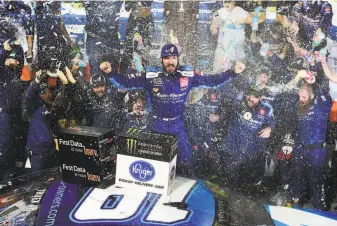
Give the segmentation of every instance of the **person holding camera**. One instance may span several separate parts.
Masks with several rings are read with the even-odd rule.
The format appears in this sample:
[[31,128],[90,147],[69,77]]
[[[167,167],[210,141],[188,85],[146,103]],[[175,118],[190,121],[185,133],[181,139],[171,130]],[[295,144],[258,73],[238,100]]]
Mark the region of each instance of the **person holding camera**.
[[34,80],[30,85],[26,94],[27,112],[30,124],[28,132],[27,145],[31,156],[32,168],[33,173],[41,170],[53,167],[58,165],[56,149],[53,134],[53,128],[58,127],[58,117],[55,113],[55,106],[54,102],[62,87],[70,83],[74,83],[76,82],[73,78],[68,67],[65,68],[66,74],[61,70],[59,69],[57,61],[53,57],[45,60],[50,64],[45,64],[42,69],[37,72]]

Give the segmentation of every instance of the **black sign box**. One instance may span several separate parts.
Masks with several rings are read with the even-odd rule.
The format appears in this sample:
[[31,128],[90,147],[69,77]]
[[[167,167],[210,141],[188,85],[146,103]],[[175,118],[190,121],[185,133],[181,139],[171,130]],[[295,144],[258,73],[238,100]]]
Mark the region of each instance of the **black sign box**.
[[119,154],[132,156],[161,161],[169,162],[177,155],[178,149],[178,141],[176,136],[171,134],[161,133],[146,131],[141,130],[133,128],[127,128],[116,134],[116,143],[118,155]]
[[62,177],[65,182],[79,184],[86,186],[106,186],[114,184],[116,164],[116,152],[113,131],[110,129],[90,127],[80,126],[76,126],[58,130],[57,135],[58,145],[60,156],[60,160],[62,172]]

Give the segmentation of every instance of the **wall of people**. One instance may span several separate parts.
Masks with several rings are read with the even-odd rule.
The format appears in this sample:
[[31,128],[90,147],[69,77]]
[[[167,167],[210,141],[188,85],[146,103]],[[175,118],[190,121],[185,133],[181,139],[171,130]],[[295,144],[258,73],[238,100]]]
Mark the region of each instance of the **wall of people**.
[[0,65],[1,69],[0,82],[0,181],[6,180],[26,172],[24,166],[28,156],[33,173],[59,164],[54,139],[56,128],[74,125],[82,125],[118,129],[131,127],[175,134],[179,140],[178,171],[190,177],[206,178],[241,192],[256,195],[272,188],[278,193],[268,201],[282,205],[302,206],[310,200],[313,209],[330,210],[332,201],[336,197],[337,157],[336,151],[337,95],[337,1],[292,2],[284,1],[190,1],[174,2],[157,0],[140,2],[104,1],[65,2],[53,1],[4,1],[0,3]]

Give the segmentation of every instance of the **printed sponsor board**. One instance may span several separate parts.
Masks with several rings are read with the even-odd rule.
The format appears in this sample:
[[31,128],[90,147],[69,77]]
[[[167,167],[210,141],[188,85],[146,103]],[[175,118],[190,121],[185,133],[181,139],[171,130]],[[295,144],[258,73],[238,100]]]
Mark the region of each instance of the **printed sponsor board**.
[[91,186],[110,185],[114,182],[116,152],[114,145],[114,139],[113,132],[109,129],[96,128],[92,127],[77,126],[75,127],[70,127],[66,129],[62,129],[58,131],[57,135],[62,173],[63,178],[66,182],[86,185]]

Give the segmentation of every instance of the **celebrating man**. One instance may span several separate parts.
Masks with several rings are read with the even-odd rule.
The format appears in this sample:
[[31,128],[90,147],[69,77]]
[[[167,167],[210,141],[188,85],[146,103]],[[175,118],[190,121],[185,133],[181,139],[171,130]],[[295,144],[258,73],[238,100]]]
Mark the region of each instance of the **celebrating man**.
[[[185,102],[189,93],[192,88],[202,86],[213,87],[224,83],[230,80],[245,69],[244,63],[237,63],[234,71],[227,71],[219,74],[207,76],[201,76],[193,71],[193,68],[187,67],[179,67],[179,56],[177,47],[172,44],[166,44],[161,51],[161,58],[162,68],[148,68],[146,74],[137,73],[125,76],[121,75],[111,75],[110,82],[119,88],[142,88],[147,90],[151,97],[152,102],[153,126],[152,130],[159,132],[164,132],[173,134],[178,137],[179,152],[178,157],[178,163],[180,166],[180,170],[188,169],[193,164],[192,157],[191,148],[184,125],[184,118]],[[101,70],[107,73],[111,73],[112,69],[110,62],[103,62],[100,66]]]

